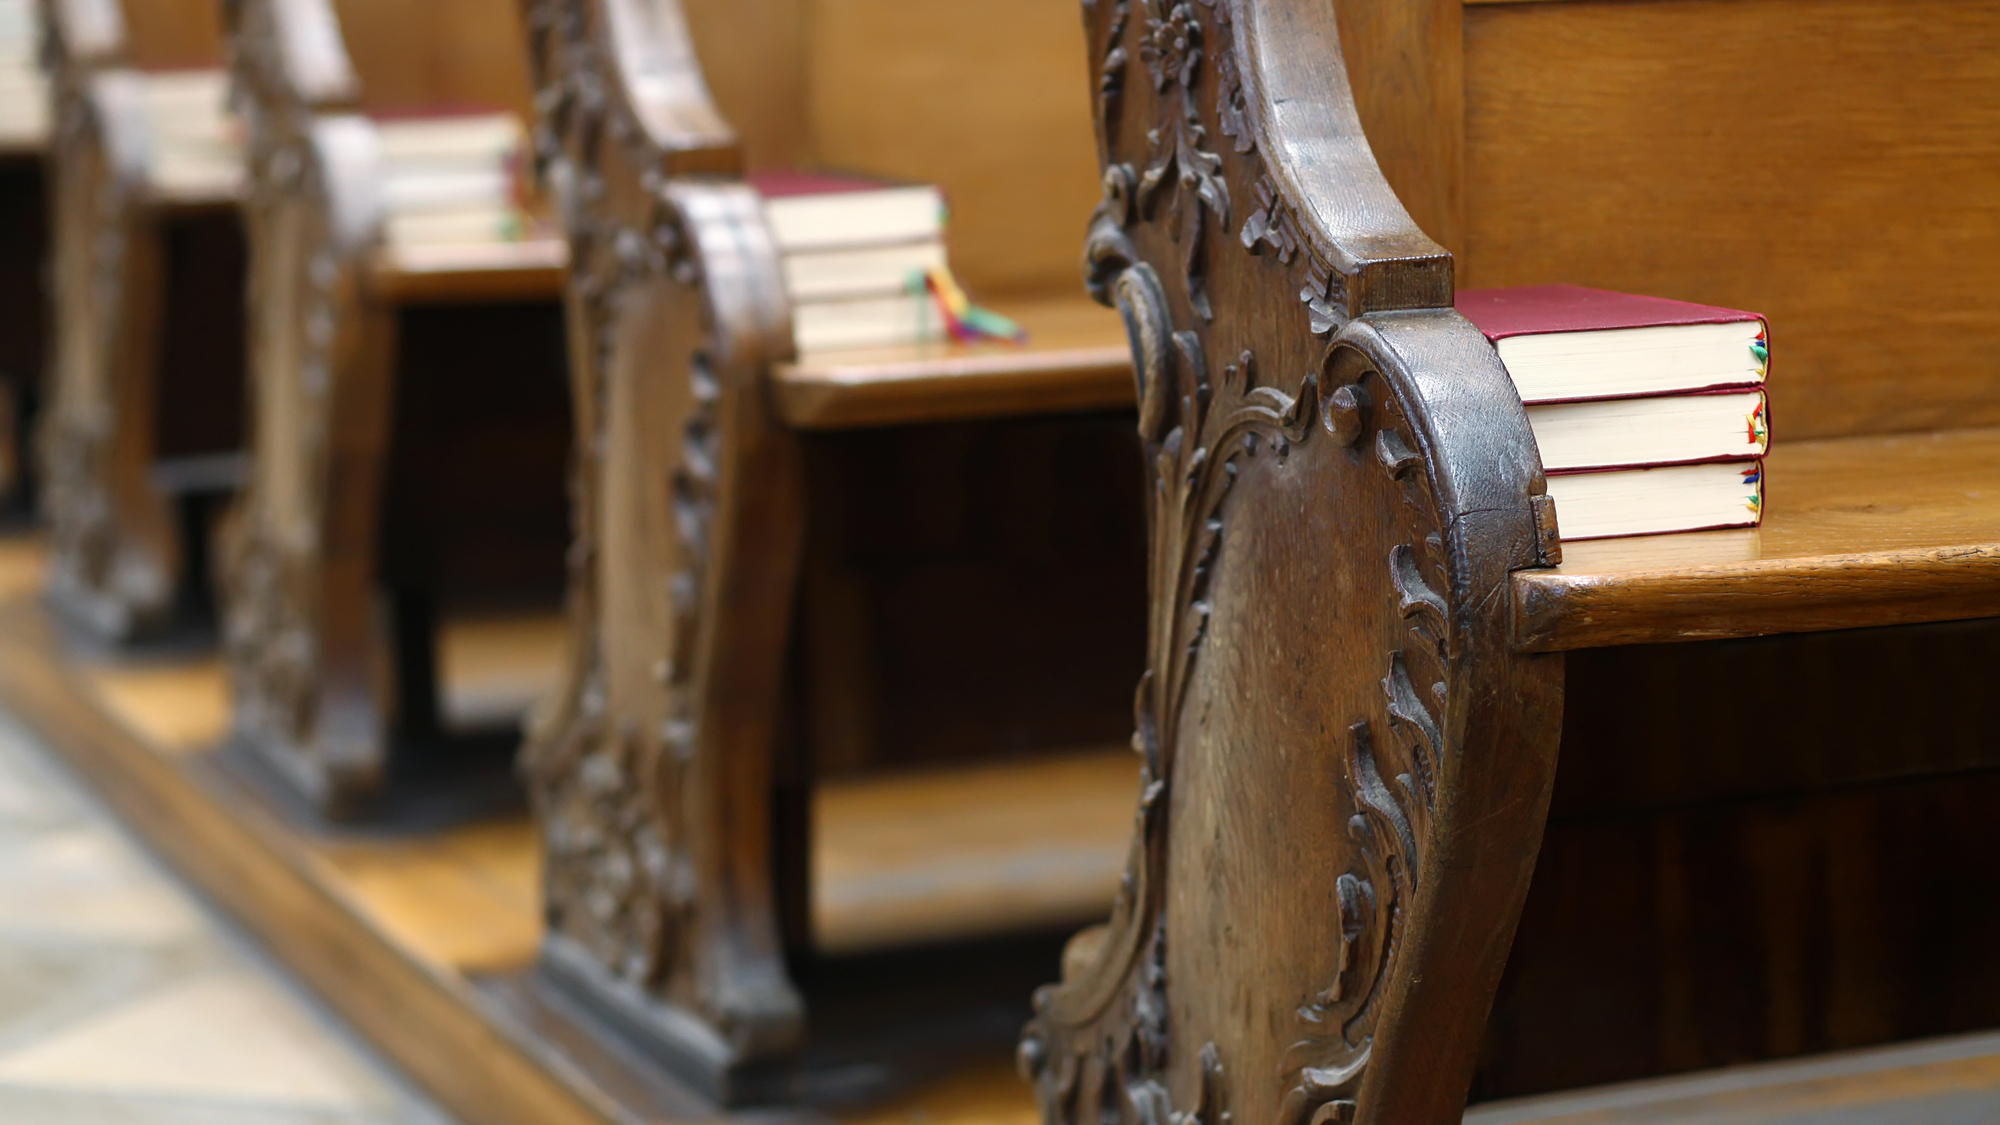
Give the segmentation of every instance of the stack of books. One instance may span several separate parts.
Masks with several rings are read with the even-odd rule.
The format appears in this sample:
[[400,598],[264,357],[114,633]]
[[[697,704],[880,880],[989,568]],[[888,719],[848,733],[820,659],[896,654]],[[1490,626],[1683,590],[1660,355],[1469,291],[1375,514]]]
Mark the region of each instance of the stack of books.
[[39,0],[0,0],[0,149],[37,149],[46,143],[50,125],[49,90],[38,63],[41,36]]
[[1757,313],[1570,286],[1556,285],[1460,292],[1455,307],[1494,344],[1526,407],[1564,539],[1586,539],[1758,525],[1762,514],[1763,458],[1768,446],[1768,414],[1764,386],[1769,366],[1768,325]]
[[799,351],[906,345],[944,339],[950,326],[931,292],[932,278],[945,276],[945,207],[941,192],[934,186],[889,184],[869,179],[822,174],[783,172],[752,175],[750,182],[763,198],[767,219],[777,244],[793,313],[794,344]]
[[244,175],[242,129],[227,105],[229,82],[227,73],[219,68],[152,72],[143,75],[149,132],[148,179],[154,190],[167,195],[209,199],[230,197],[240,190]]
[[527,232],[523,170],[526,131],[517,116],[502,112],[378,120],[377,127],[384,181],[385,238],[392,247],[509,242],[521,240]]

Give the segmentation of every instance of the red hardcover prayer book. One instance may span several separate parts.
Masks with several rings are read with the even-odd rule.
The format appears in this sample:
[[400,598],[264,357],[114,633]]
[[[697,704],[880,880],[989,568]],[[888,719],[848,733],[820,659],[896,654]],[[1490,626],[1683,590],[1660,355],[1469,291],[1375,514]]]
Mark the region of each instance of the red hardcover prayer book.
[[1527,403],[1651,395],[1761,385],[1768,371],[1768,325],[1761,314],[1687,302],[1565,285],[1548,285],[1500,289],[1466,290],[1456,294],[1455,307],[1496,346]]
[[1455,307],[1493,343],[1521,396],[1534,432],[1565,540],[1755,525],[1762,512],[1762,458],[1768,446],[1768,407],[1763,388],[1769,365],[1768,324],[1759,313],[1561,284],[1509,289],[1470,290],[1458,293]]

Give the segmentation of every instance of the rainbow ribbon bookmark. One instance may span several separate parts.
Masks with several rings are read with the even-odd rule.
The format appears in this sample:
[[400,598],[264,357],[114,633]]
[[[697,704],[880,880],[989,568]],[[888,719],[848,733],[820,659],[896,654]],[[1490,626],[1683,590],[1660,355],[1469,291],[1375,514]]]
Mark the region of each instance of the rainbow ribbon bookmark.
[[[1005,316],[972,304],[947,267],[933,267],[921,273],[921,283],[938,307],[951,337],[960,343],[972,343],[984,340],[1000,340],[1019,344],[1026,342],[1027,334],[1020,326]],[[915,290],[918,280],[913,271],[911,286]]]

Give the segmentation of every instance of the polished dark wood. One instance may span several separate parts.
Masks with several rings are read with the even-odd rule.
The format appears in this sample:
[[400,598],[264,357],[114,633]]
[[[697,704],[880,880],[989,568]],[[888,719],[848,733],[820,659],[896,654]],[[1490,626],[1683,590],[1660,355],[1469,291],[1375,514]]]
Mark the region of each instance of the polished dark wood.
[[247,490],[228,524],[224,554],[223,631],[232,671],[236,732],[318,812],[338,819],[372,815],[393,792],[467,770],[504,790],[513,730],[493,731],[483,751],[444,728],[436,697],[437,622],[481,604],[557,605],[567,520],[562,467],[568,458],[564,328],[556,294],[566,253],[547,237],[499,247],[397,250],[387,247],[375,114],[440,113],[467,106],[527,111],[531,92],[518,23],[505,0],[471,0],[427,6],[415,19],[404,4],[244,1],[228,5],[232,66],[249,135],[250,328],[253,453]]
[[[800,6],[538,0],[524,7],[540,78],[538,154],[569,241],[578,538],[571,551],[572,669],[523,753],[547,854],[546,978],[726,1104],[793,1097],[799,1062],[823,1047],[831,998],[815,983],[827,958],[810,922],[812,792],[823,782],[889,769],[957,766],[1124,743],[1143,642],[1143,525],[1130,431],[1130,359],[1119,322],[1075,291],[1074,237],[1050,237],[1081,179],[1083,219],[1091,190],[1086,110],[1074,91],[1049,83],[1021,89],[1012,62],[1076,66],[1074,25],[1055,35],[1047,0],[1036,0],[1005,33],[904,5]],[[966,282],[1023,320],[1027,344],[942,344],[796,355],[778,251],[743,168],[786,154],[856,171],[941,182],[954,196],[948,241]],[[703,66],[711,62],[747,127],[739,134],[710,98]],[[806,120],[783,120],[780,102],[810,86],[815,110]],[[962,115],[927,100],[953,91]]]
[[1988,1033],[1871,1050],[1846,1052],[1797,1061],[1747,1066],[1566,1094],[1491,1103],[1474,1108],[1464,1117],[1464,1125],[1742,1125],[1839,1121],[1870,1125],[1953,1125],[1990,1119],[2000,1108],[2000,1038]]
[[1086,250],[1097,295],[1121,308],[1133,337],[1153,539],[1150,659],[1136,709],[1145,768],[1132,866],[1109,928],[1079,936],[1023,1041],[1021,1059],[1051,1121],[1450,1121],[1459,1115],[1531,870],[1554,775],[1562,680],[1559,659],[1513,651],[1506,638],[1509,572],[1554,561],[1534,443],[1505,372],[1479,334],[1450,310],[1452,258],[1409,219],[1374,165],[1341,67],[1338,29],[1301,4],[1086,5],[1107,188]]
[[213,511],[235,486],[242,442],[245,247],[238,212],[241,184],[231,178],[189,185],[160,178],[151,159],[153,120],[148,108],[149,71],[168,66],[220,69],[222,45],[212,6],[169,0],[131,0],[126,4],[52,0],[45,6],[56,125],[51,151],[54,327],[46,409],[38,425],[40,507],[53,539],[50,596],[65,611],[108,640],[127,641],[155,634],[210,605],[207,540]]
[[[1124,314],[1132,339],[1152,534],[1150,663],[1140,686],[1137,740],[1147,758],[1131,870],[1111,924],[1078,934],[1023,1039],[1020,1060],[1051,1124],[1457,1122],[1467,1102],[1994,1026],[2000,1002],[1990,976],[1992,852],[1975,811],[1992,803],[1992,717],[1974,678],[1991,651],[2000,561],[1993,430],[1994,385],[1978,355],[1997,322],[1959,272],[1911,265],[1893,234],[1855,246],[1855,230],[1923,232],[1924,254],[1977,245],[1990,155],[1989,13],[1937,5],[1740,3],[1339,4],[1283,0],[1084,0],[1105,192],[1086,249],[1095,295]],[[1484,284],[1575,281],[1773,310],[1781,359],[1772,386],[1799,427],[1774,448],[1763,530],[1564,545],[1517,398],[1490,349],[1450,307],[1464,273]],[[1905,380],[1899,348],[1856,338],[1861,304],[1922,328],[1923,374]],[[1916,43],[1950,55],[1919,113],[1901,96]],[[1893,1120],[1914,1106],[1873,1104],[1846,1089],[1855,1120]],[[1850,284],[1916,270],[1909,292]],[[1855,135],[1881,136],[1874,160],[1852,161]],[[1684,1107],[1585,1120],[1675,1120]]]
[[[1754,309],[1771,317],[1775,358],[1768,385],[1777,441],[2000,424],[2000,383],[1986,358],[2000,342],[2000,326],[1984,296],[2000,263],[2000,230],[1990,186],[2000,169],[2000,11],[1946,0],[1839,0],[1801,5],[1785,0],[1676,0],[1660,3],[1573,2],[1480,4],[1463,10],[1464,285],[1492,286],[1562,281]],[[1850,346],[1856,324],[1863,324],[1892,351]],[[1921,59],[1925,81],[1909,82],[1912,59]]]
[[776,367],[771,378],[777,411],[788,425],[805,430],[875,427],[1130,407],[1133,401],[1130,352],[1124,344],[1106,339],[1119,331],[1115,316],[1079,295],[1067,298],[996,302],[995,308],[1014,319],[1037,345],[1032,351],[1004,341],[969,345],[945,342],[898,348],[848,349],[805,355]]
[[1776,443],[1766,464],[1766,519],[1761,528],[1571,543],[1557,568],[1524,572],[1514,577],[1515,644],[1538,651],[1732,637],[2000,615],[2000,428],[1970,428],[1922,433]]

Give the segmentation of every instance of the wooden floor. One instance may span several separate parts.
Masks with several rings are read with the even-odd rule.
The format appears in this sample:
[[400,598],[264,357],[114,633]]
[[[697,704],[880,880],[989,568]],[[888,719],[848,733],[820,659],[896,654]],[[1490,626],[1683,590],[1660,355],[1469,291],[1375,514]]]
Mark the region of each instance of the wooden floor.
[[[831,782],[814,793],[813,924],[816,946],[829,953],[848,953],[1025,928],[1088,924],[1105,914],[1123,868],[1137,783],[1136,758],[1116,747],[1014,763]],[[530,823],[522,817],[471,824],[421,837],[339,837],[314,842],[314,859],[398,941],[438,964],[469,973],[518,969],[532,962],[539,937],[537,852]],[[140,660],[78,659],[73,668],[104,709],[155,749],[173,756],[202,756],[221,744],[228,729],[228,692],[220,660],[205,656]],[[477,621],[448,627],[440,647],[447,711],[462,721],[490,720],[510,707],[515,715],[555,679],[564,635],[559,618]]]
[[[658,1073],[603,1054],[555,1059],[546,1030],[486,982],[521,979],[532,966],[540,937],[537,852],[526,817],[502,818],[418,835],[314,828],[279,815],[216,758],[228,730],[228,690],[221,664],[211,651],[123,655],[72,640],[39,604],[42,551],[32,538],[0,539],[0,703],[53,743],[160,852],[274,949],[314,989],[469,1124],[713,1119],[718,1115]],[[817,945],[829,953],[851,953],[1030,926],[1081,926],[1105,914],[1124,861],[1137,785],[1136,760],[1126,748],[963,770],[828,783],[815,794],[813,923]],[[439,645],[445,707],[452,718],[473,722],[522,705],[552,681],[561,659],[562,629],[551,619],[488,619],[451,625]],[[888,1103],[837,1114],[856,1123],[929,1120],[948,1125],[1028,1125],[1035,1116],[1030,1092],[1013,1073],[1011,1051],[1001,1048]]]
[[[120,657],[68,643],[39,606],[40,552],[32,540],[0,540],[0,705],[63,753],[123,818],[429,1092],[470,1125],[622,1125],[720,1120],[725,1117],[642,1063],[550,1026],[547,1013],[517,1000],[538,940],[536,855],[528,822],[504,819],[418,835],[306,829],[280,816],[213,757],[227,726],[227,687],[212,655]],[[814,930],[822,948],[856,951],[909,941],[976,934],[1003,922],[1087,920],[1107,903],[1127,844],[1136,775],[1127,750],[942,774],[916,774],[826,786],[816,797]],[[1971,1125],[2000,1122],[2000,1034],[1988,1034],[1473,1107],[1466,1125]],[[758,1123],[829,1119],[871,1125],[1035,1125],[1037,1113],[1004,1048],[991,1051],[892,1099],[861,1108],[759,1112]],[[559,657],[560,633],[541,622],[479,622],[445,641],[448,688],[488,702],[519,695]]]

